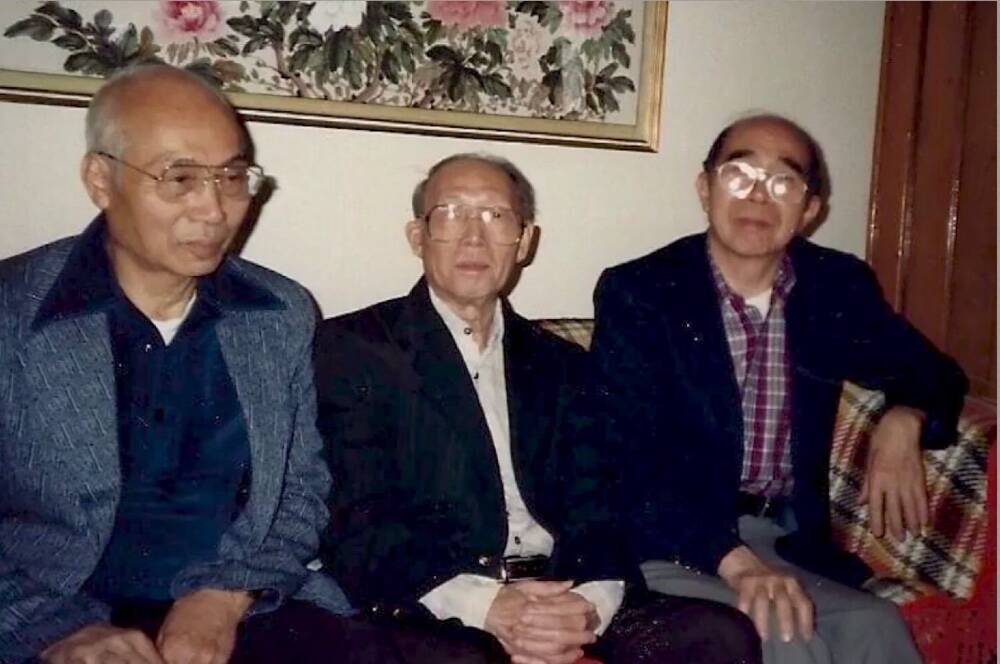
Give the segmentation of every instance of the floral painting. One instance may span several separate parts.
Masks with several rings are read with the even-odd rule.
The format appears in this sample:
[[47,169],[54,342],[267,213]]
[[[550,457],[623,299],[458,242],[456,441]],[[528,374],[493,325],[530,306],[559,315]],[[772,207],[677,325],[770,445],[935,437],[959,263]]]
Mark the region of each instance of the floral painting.
[[0,8],[0,71],[86,77],[95,88],[98,80],[135,61],[157,60],[199,71],[230,92],[240,108],[297,109],[306,117],[357,113],[364,118],[422,126],[461,127],[510,133],[597,136],[613,137],[640,128],[658,108],[665,5],[623,0],[585,0],[538,2],[505,2],[501,0],[427,0],[423,2],[261,2],[204,0],[116,1],[5,1]]

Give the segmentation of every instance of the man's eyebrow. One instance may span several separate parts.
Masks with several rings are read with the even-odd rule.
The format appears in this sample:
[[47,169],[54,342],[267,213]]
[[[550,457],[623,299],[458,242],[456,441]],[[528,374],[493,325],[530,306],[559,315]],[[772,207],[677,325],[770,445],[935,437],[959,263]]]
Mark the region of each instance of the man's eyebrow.
[[[738,149],[726,155],[721,161],[726,161],[748,157],[756,155],[755,150],[745,149]],[[780,161],[801,176],[805,176],[805,168],[797,161],[789,157],[778,157]]]
[[244,153],[239,153],[218,164],[204,164],[196,160],[189,157],[180,157],[167,160],[170,165],[178,165],[215,166],[220,167],[229,166],[235,164],[250,164],[249,158]]

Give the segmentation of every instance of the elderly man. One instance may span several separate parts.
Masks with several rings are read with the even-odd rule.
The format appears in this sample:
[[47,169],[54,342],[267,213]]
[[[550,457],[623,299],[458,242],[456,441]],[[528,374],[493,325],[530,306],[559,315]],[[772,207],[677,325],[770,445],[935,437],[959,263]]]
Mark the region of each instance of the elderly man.
[[83,233],[0,262],[0,662],[8,664],[38,657],[48,663],[174,664],[237,661],[328,661],[330,652],[352,651],[351,662],[401,662],[378,648],[382,630],[333,613],[347,611],[347,600],[329,577],[308,574],[303,562],[313,559],[327,515],[328,474],[320,458],[311,357],[315,310],[303,289],[284,277],[227,254],[263,176],[249,160],[247,137],[224,96],[196,76],[164,65],[146,65],[120,72],[95,95],[87,115],[87,153],[80,168],[87,193],[102,213]]
[[961,371],[887,306],[867,265],[849,255],[816,246],[798,236],[817,217],[823,205],[820,151],[813,139],[797,125],[781,117],[765,115],[746,118],[726,128],[712,145],[695,185],[708,219],[708,233],[684,238],[644,258],[607,270],[595,293],[596,326],[592,352],[602,378],[601,393],[623,457],[626,521],[647,582],[653,589],[728,602],[752,616],[765,643],[765,662],[919,662],[918,655],[893,605],[850,587],[866,583],[871,571],[831,542],[828,477],[833,423],[843,380],[885,391],[888,405],[872,438],[862,498],[868,502],[873,532],[880,537],[886,527],[896,538],[919,530],[928,516],[921,461],[921,448],[947,445],[953,438],[965,384]]
[[583,351],[519,317],[501,296],[518,266],[528,256],[534,236],[534,193],[524,175],[506,160],[484,155],[455,155],[437,163],[413,193],[414,219],[405,226],[410,248],[422,260],[424,275],[409,295],[322,323],[317,339],[316,360],[319,420],[335,474],[343,479],[332,498],[332,524],[321,548],[322,563],[343,583],[350,599],[371,615],[475,643],[491,661],[546,664],[572,663],[586,651],[599,653],[606,662],[751,662],[759,659],[759,643],[748,620],[726,606],[677,598],[641,599],[641,590],[626,587],[626,581],[641,581],[637,567],[631,572],[608,518],[607,469],[596,445],[588,443],[589,423],[579,404]]

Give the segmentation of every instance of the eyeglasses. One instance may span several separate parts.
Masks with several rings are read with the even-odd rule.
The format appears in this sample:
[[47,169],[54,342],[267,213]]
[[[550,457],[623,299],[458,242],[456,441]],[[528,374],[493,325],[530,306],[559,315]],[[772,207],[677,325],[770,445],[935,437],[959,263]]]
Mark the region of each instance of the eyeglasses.
[[803,200],[808,190],[808,186],[798,174],[786,172],[772,173],[741,160],[726,161],[717,167],[716,174],[725,191],[730,195],[739,199],[747,199],[758,182],[763,182],[768,196],[777,203],[797,204]]
[[166,167],[160,175],[156,175],[105,152],[95,153],[127,167],[156,181],[156,191],[165,202],[174,202],[191,193],[199,192],[210,183],[214,184],[223,196],[235,199],[245,199],[257,194],[265,180],[264,171],[257,165],[241,165],[211,166],[199,164],[173,164]]
[[474,220],[483,222],[485,236],[490,243],[502,245],[513,245],[519,242],[523,234],[524,222],[518,213],[506,207],[490,206],[474,206],[457,203],[447,203],[433,206],[424,216],[430,239],[441,242],[458,241],[465,233],[469,222]]

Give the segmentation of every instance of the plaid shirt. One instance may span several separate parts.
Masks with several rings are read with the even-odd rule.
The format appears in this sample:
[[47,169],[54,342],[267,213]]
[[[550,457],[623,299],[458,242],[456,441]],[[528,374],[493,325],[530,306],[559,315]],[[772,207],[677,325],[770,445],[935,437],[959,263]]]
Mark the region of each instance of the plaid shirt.
[[791,405],[790,382],[790,367],[785,330],[785,302],[796,280],[790,259],[786,255],[781,262],[773,286],[769,310],[766,316],[729,288],[717,266],[710,260],[719,298],[728,344],[742,399],[744,439],[744,451],[741,475],[741,490],[758,495],[781,496],[790,494],[793,485],[790,446]]

